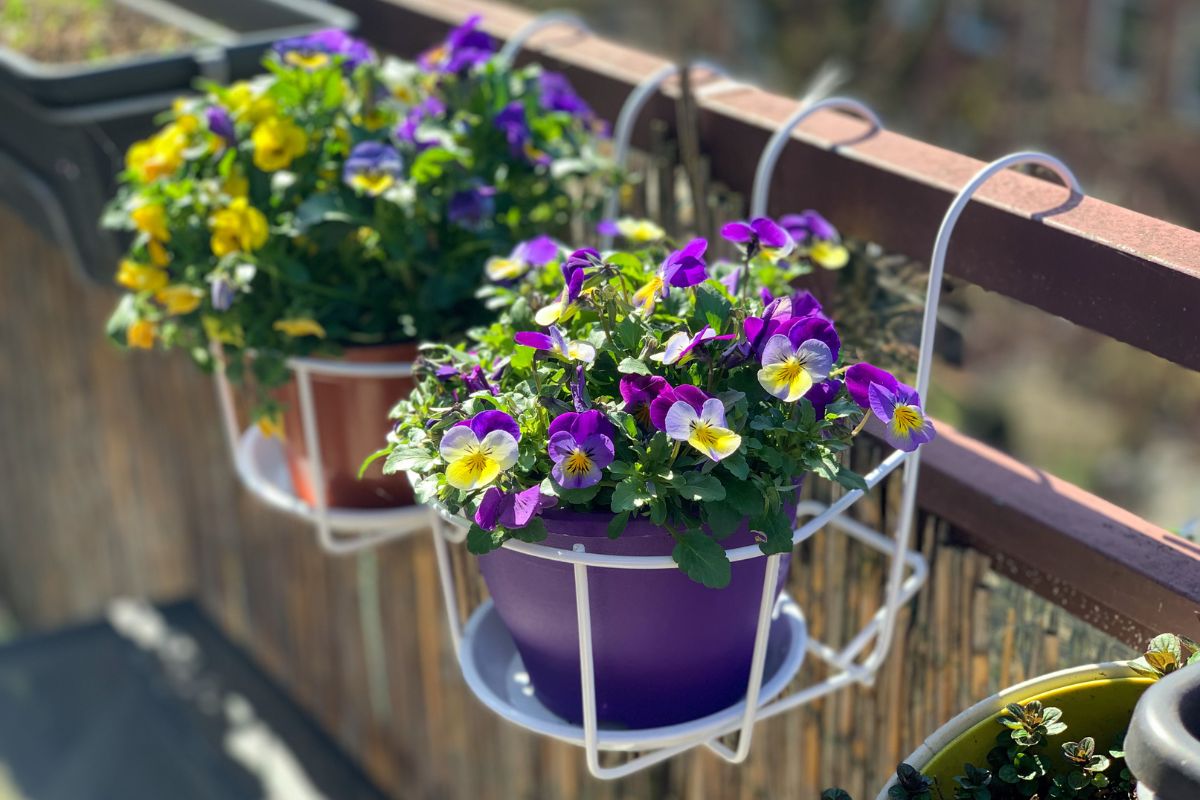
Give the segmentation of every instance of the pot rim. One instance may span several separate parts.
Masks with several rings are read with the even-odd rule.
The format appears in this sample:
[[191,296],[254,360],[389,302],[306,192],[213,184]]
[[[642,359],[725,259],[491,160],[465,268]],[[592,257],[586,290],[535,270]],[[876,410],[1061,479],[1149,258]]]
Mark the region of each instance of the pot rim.
[[[936,756],[977,725],[997,715],[1008,703],[1053,692],[1057,690],[1101,680],[1125,680],[1145,676],[1132,668],[1129,661],[1110,661],[1072,667],[1034,677],[1000,691],[970,706],[934,730],[903,762],[921,770]],[[897,783],[894,774],[876,796],[876,800],[888,800],[888,790]]]

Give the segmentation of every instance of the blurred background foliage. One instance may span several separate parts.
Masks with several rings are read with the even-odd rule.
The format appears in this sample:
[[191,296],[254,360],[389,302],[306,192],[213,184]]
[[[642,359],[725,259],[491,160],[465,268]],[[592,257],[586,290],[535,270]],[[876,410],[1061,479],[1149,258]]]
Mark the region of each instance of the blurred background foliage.
[[[659,0],[519,0],[531,9],[574,8],[599,32],[678,59],[706,56],[722,62],[736,75],[785,94],[799,95],[820,68],[835,66],[845,79],[839,92],[858,96],[877,109],[889,128],[985,160],[1025,146],[1044,149],[1066,159],[1091,195],[1194,229],[1200,226],[1200,1],[1187,0]],[[964,307],[962,364],[935,369],[931,408],[939,417],[1039,468],[1074,482],[1175,532],[1200,535],[1200,375],[1026,306],[968,285],[956,288],[956,304]]]

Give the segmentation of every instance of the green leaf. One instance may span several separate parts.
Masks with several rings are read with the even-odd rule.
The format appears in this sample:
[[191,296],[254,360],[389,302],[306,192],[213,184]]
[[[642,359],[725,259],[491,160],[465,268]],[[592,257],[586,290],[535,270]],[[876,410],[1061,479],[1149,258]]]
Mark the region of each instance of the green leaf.
[[762,532],[766,539],[759,544],[765,554],[786,553],[792,549],[792,537],[793,533],[790,514],[780,509],[773,513],[764,514],[752,519],[751,524],[752,529]]
[[619,482],[614,490],[610,506],[613,513],[620,513],[624,511],[632,511],[638,507],[639,501],[644,500],[644,488],[641,480],[634,475]]
[[1017,783],[1020,779],[1016,767],[1011,764],[1004,764],[998,770],[997,775],[1002,782],[1013,784]]
[[607,534],[610,539],[617,539],[623,533],[627,526],[631,513],[630,511],[624,511],[614,517],[607,526]]
[[726,500],[744,516],[756,516],[762,513],[765,503],[764,496],[756,484],[747,480],[729,480],[724,482],[726,493]]
[[428,183],[440,177],[444,172],[447,165],[458,161],[458,155],[444,148],[435,147],[423,151],[413,162],[411,169],[411,175],[417,183]]
[[627,357],[622,360],[618,366],[618,371],[623,374],[628,374],[651,375],[650,371],[643,361],[631,357]]
[[409,471],[420,472],[426,472],[441,461],[439,457],[420,447],[406,446],[397,446],[388,454],[382,470],[386,474]]
[[731,577],[731,565],[724,550],[718,542],[703,533],[692,532],[681,535],[672,553],[673,558],[690,578],[710,588],[723,588],[728,585]]
[[841,467],[836,471],[835,478],[838,484],[848,489],[860,489],[867,492],[869,488],[864,478],[858,473],[845,467]]
[[324,193],[311,195],[304,200],[296,210],[294,219],[297,231],[302,233],[319,224],[329,222],[351,223],[353,219],[352,215],[346,210],[339,196],[331,193]]
[[726,538],[737,530],[746,517],[735,507],[729,503],[712,503],[705,506],[706,518],[707,523],[714,537],[719,540]]
[[741,452],[736,452],[721,461],[721,465],[734,477],[741,481],[745,481],[749,475],[749,466],[743,453]]
[[731,308],[730,302],[706,284],[696,287],[695,296],[695,305],[693,315],[694,327],[699,328],[706,324],[719,333],[730,316]]
[[381,448],[368,456],[361,465],[357,474],[357,479],[361,480],[366,472],[372,464],[379,459],[389,455],[393,448],[389,445]]
[[617,252],[610,255],[605,259],[606,263],[610,264],[617,267],[622,270],[631,270],[635,272],[642,272],[644,268],[640,259],[629,253],[621,252]]
[[547,530],[544,521],[539,517],[534,516],[524,527],[512,529],[511,527],[508,532],[512,537],[525,542],[536,543],[544,540],[547,536]]
[[469,552],[476,555],[482,555],[490,552],[500,547],[504,540],[502,531],[489,532],[483,529],[477,524],[473,523],[467,535],[467,544]]
[[601,487],[598,483],[589,487],[574,489],[564,487],[551,479],[555,494],[569,504],[580,505],[591,502],[599,492]]
[[680,488],[680,494],[686,499],[704,502],[712,502],[724,500],[726,496],[726,491],[724,486],[715,476],[698,473],[687,473],[685,486]]

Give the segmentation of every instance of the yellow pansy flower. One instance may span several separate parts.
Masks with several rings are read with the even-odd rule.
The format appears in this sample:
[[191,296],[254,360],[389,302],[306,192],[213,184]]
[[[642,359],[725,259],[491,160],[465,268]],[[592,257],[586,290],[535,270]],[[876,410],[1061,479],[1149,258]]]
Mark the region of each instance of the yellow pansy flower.
[[155,267],[164,268],[172,261],[172,256],[162,243],[152,238],[148,243],[147,247],[150,257],[151,262]]
[[165,287],[169,281],[169,277],[166,271],[158,267],[139,263],[131,260],[126,259],[121,261],[115,279],[117,283],[126,288],[138,292],[155,292]]
[[816,263],[823,268],[832,270],[844,268],[849,260],[849,253],[846,247],[837,242],[829,241],[818,241],[813,244],[809,250],[808,255]]
[[249,188],[249,182],[245,175],[238,170],[233,170],[222,184],[221,189],[225,194],[233,198],[244,198],[248,196]]
[[166,312],[170,315],[183,315],[194,311],[200,304],[204,293],[200,289],[182,284],[173,284],[157,291],[154,298],[165,307]]
[[157,337],[157,327],[155,323],[147,320],[137,320],[126,329],[126,338],[127,346],[140,349],[152,349]]
[[145,233],[155,240],[165,243],[171,241],[171,235],[167,225],[166,213],[164,207],[158,203],[148,203],[135,208],[130,214],[131,220],[138,231]]
[[215,213],[210,221],[212,231],[211,248],[214,254],[220,257],[237,252],[251,252],[260,248],[265,244],[269,236],[268,220],[259,210],[250,205],[246,197],[237,197],[227,207]]
[[204,331],[209,340],[236,347],[244,347],[244,331],[241,325],[236,323],[228,324],[217,317],[212,315],[204,315],[201,320]]
[[665,237],[665,231],[661,227],[649,220],[643,219],[636,219],[627,217],[619,219],[616,223],[619,233],[625,238],[633,242],[644,243],[657,241]]
[[251,135],[254,150],[253,161],[256,167],[266,172],[272,172],[289,167],[295,159],[304,154],[308,144],[308,137],[302,129],[291,121],[285,118],[272,116],[266,119],[256,125]]
[[323,339],[326,334],[325,330],[316,320],[309,318],[290,318],[278,320],[273,324],[273,328],[293,338],[312,335]]
[[126,166],[141,181],[150,182],[175,173],[183,163],[184,155],[188,142],[188,133],[176,124],[170,124],[152,137],[138,142],[131,146],[126,155]]
[[232,85],[225,94],[225,100],[233,117],[238,121],[245,121],[251,124],[256,124],[275,114],[276,108],[274,101],[269,97],[256,90],[252,85],[245,81],[241,81]]
[[277,413],[259,417],[257,421],[257,425],[261,433],[268,438],[274,438],[282,440],[284,437],[284,430],[282,417]]

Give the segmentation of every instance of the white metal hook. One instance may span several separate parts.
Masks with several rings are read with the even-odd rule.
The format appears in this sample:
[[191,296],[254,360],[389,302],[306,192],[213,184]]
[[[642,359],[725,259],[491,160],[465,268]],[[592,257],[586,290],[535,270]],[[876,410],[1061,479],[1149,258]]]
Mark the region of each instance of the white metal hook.
[[[1057,158],[1037,152],[1018,152],[998,159],[979,170],[958,193],[946,213],[936,236],[930,267],[921,337],[921,343],[916,382],[916,388],[920,396],[927,399],[936,331],[936,325],[946,258],[950,237],[961,214],[977,191],[994,175],[1010,167],[1025,164],[1040,165],[1053,171],[1071,192],[1071,197],[1083,194],[1080,184],[1069,168]],[[887,598],[874,647],[861,666],[870,674],[882,664],[893,639],[895,618],[900,604],[897,600],[902,591],[903,563],[897,558],[890,565],[886,590]],[[901,507],[897,522],[896,540],[898,549],[903,553],[909,545],[915,518],[917,485],[921,453],[919,449],[910,456],[904,471]],[[861,649],[865,639],[853,643]]]
[[883,128],[880,118],[870,107],[855,99],[846,97],[833,97],[813,102],[807,99],[803,100],[800,106],[774,133],[764,149],[756,168],[752,192],[750,217],[760,217],[766,214],[770,182],[775,166],[795,127],[819,110],[836,109],[854,113],[871,123],[873,132]]
[[[614,162],[618,170],[623,170],[628,159],[633,129],[642,110],[653,94],[667,80],[679,74],[681,67],[677,64],[668,64],[643,79],[629,94],[622,106],[613,132]],[[606,200],[603,216],[606,220],[613,220],[619,212],[620,187],[615,187]],[[687,65],[688,70],[702,69],[728,80],[728,72],[721,66],[706,60],[698,60]],[[608,249],[612,244],[612,235],[604,234],[601,238],[601,250]]]
[[591,29],[583,18],[575,13],[563,10],[554,10],[542,14],[530,21],[511,36],[499,52],[497,58],[499,63],[507,67],[511,65],[519,52],[532,36],[544,29],[558,25],[569,25],[575,27],[579,32],[590,33]]

